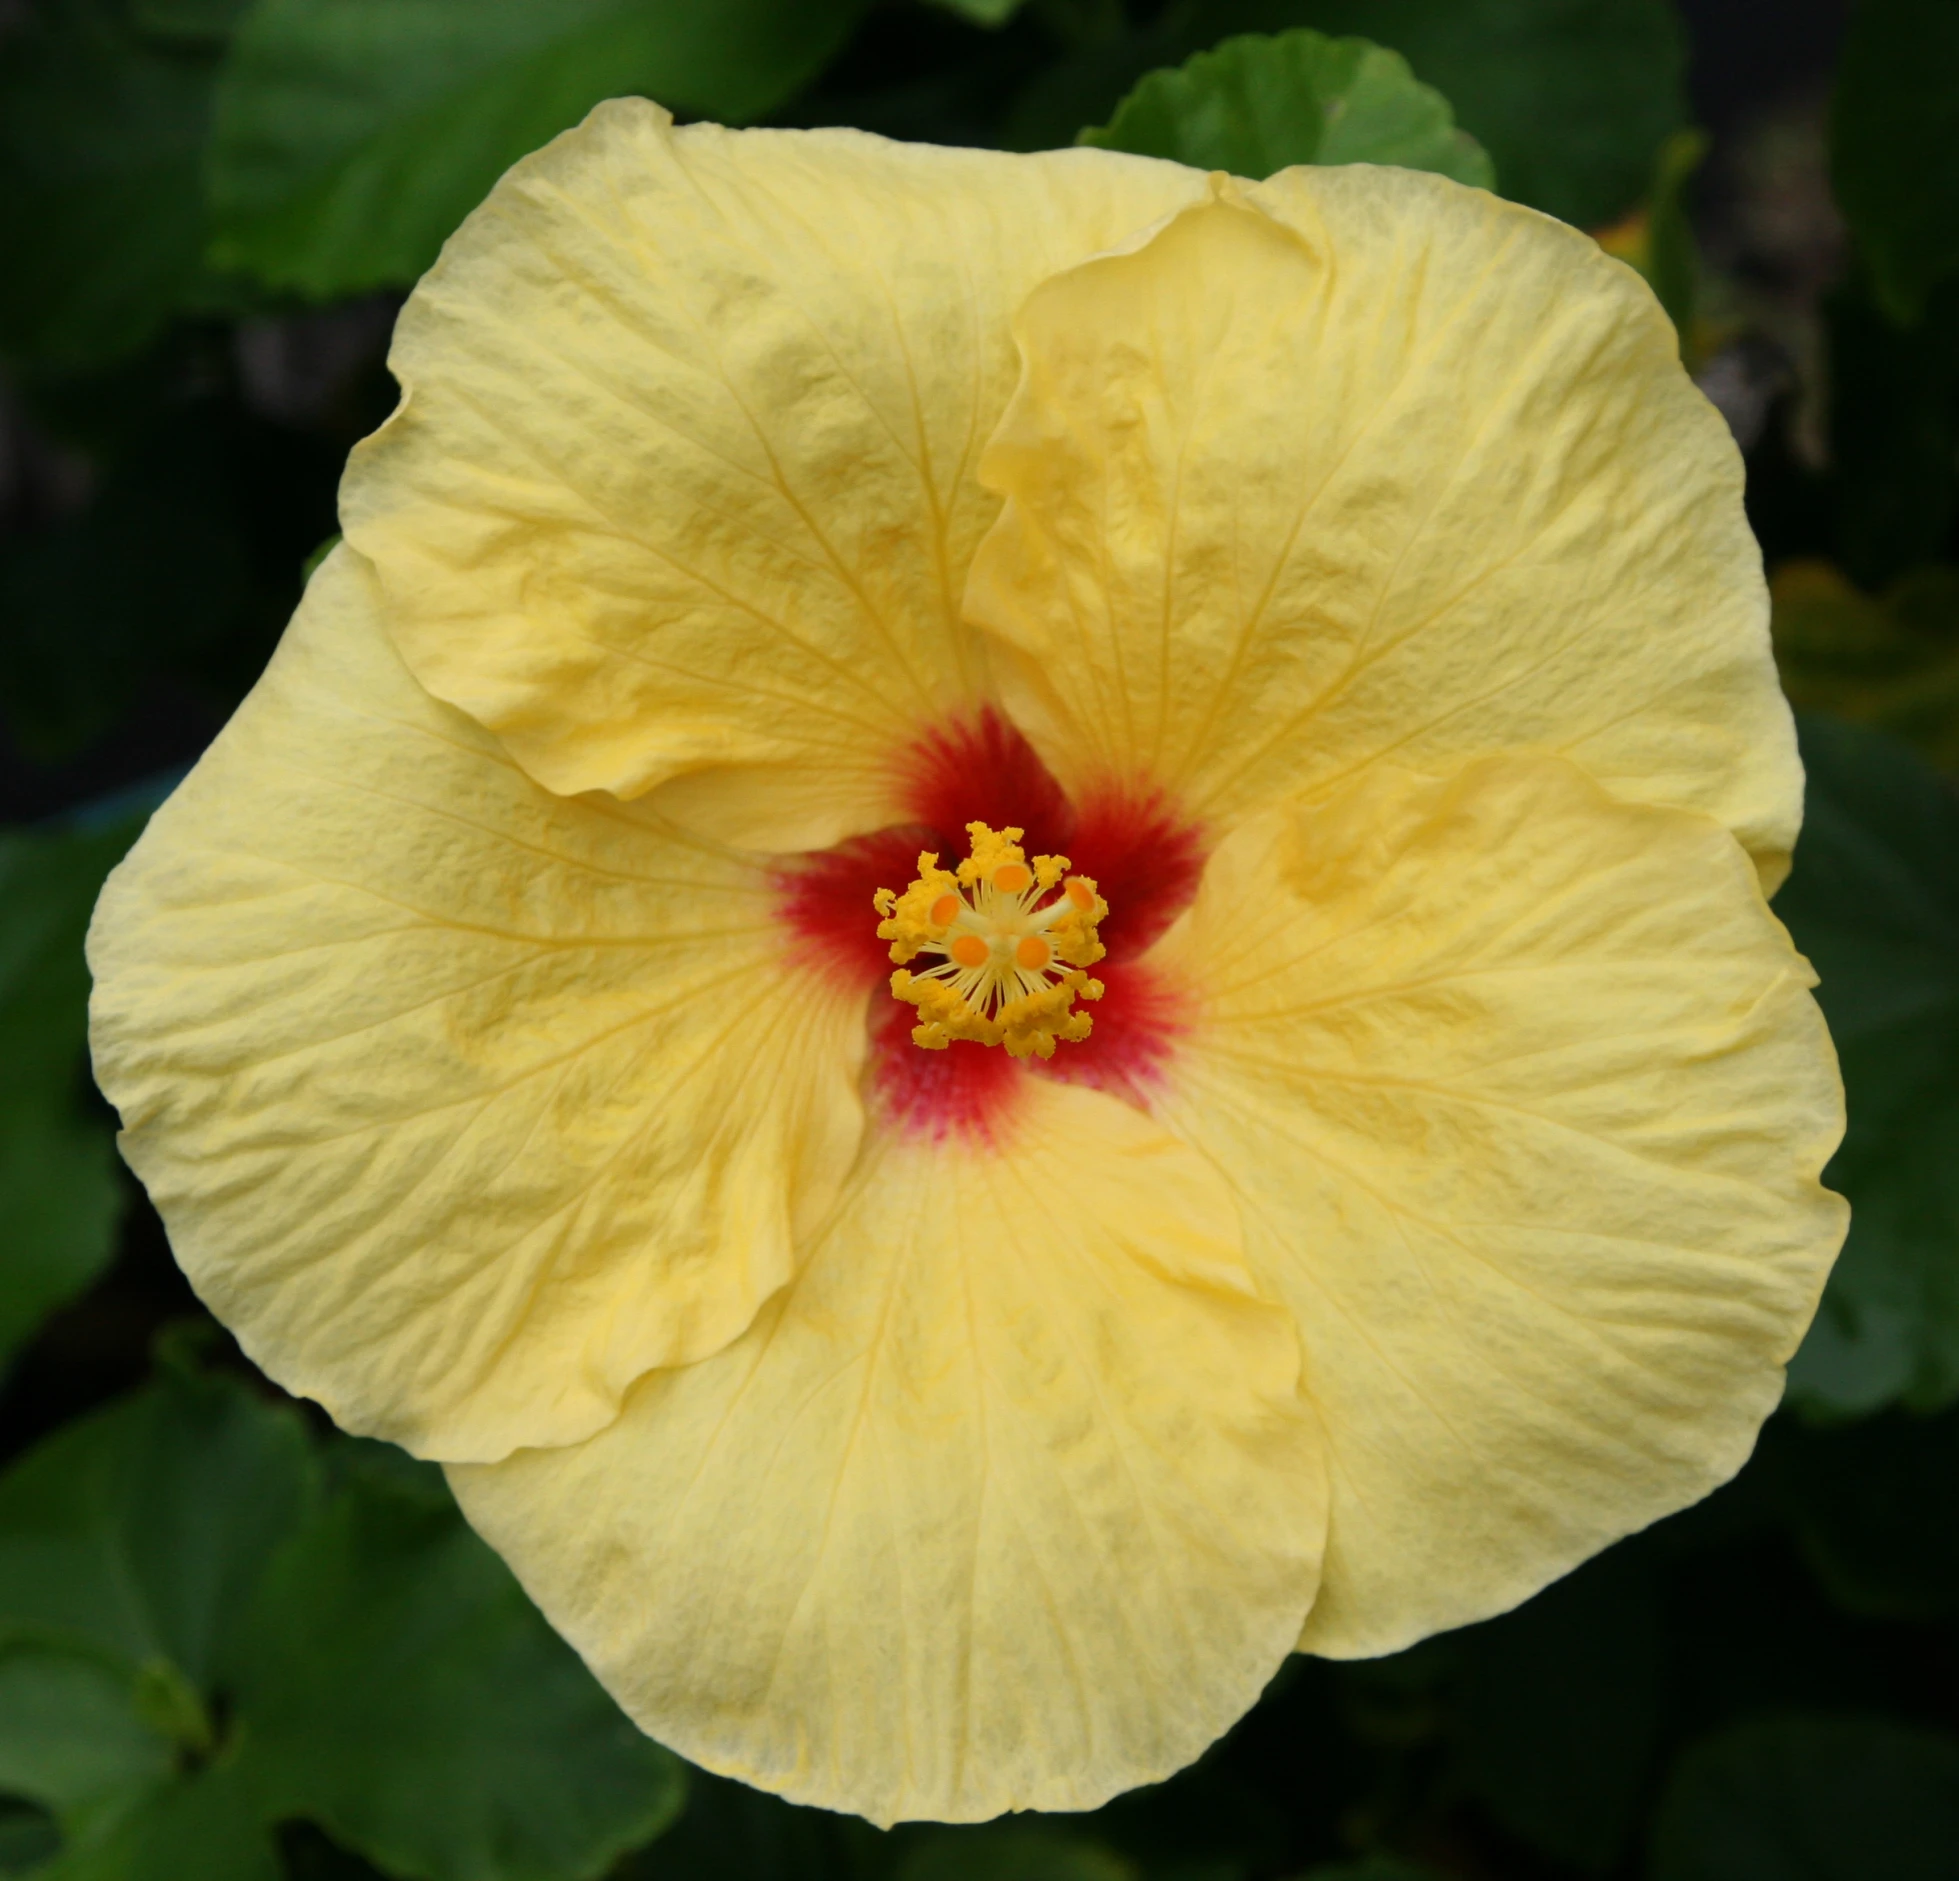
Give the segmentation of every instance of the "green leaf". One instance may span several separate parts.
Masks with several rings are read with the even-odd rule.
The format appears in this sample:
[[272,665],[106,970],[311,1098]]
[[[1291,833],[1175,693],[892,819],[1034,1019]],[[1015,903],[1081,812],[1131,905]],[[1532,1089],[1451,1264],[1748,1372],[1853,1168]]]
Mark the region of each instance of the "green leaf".
[[1825,297],[1830,390],[1828,490],[1834,553],[1853,579],[1868,589],[1882,588],[1917,566],[1945,556],[1959,509],[1959,278],[1933,289],[1918,325],[1901,329],[1874,303],[1870,283],[1857,275]]
[[51,1816],[46,1810],[18,1798],[0,1796],[0,1875],[13,1876],[25,1875],[41,1867],[60,1850],[60,1836]]
[[0,1096],[0,1365],[5,1363],[52,1309],[83,1292],[110,1258],[123,1203],[108,1113],[90,1109],[85,1057],[88,980],[82,952],[83,937],[100,884],[143,826],[141,813],[54,831],[0,831]]
[[1798,709],[1825,710],[1904,738],[1947,772],[1959,772],[1959,568],[1924,567],[1892,584],[1881,596],[1869,596],[1856,589],[1830,563],[1798,560],[1779,566],[1771,583],[1773,641],[1785,690]]
[[1473,139],[1456,129],[1447,99],[1414,79],[1401,56],[1360,39],[1334,39],[1300,28],[1274,36],[1242,35],[1189,59],[1179,68],[1151,73],[1125,99],[1108,125],[1080,132],[1079,143],[1155,156],[1257,179],[1294,164],[1370,162],[1443,173],[1465,183],[1493,188],[1495,178],[1487,155]]
[[382,1871],[340,1847],[315,1826],[300,1821],[282,1825],[278,1837],[286,1881],[385,1881]]
[[173,1745],[136,1715],[129,1669],[113,1657],[76,1644],[46,1644],[16,1640],[0,1644],[0,1791],[31,1798],[69,1821],[81,1820],[103,1805],[112,1808],[164,1781],[172,1771]]
[[1796,1716],[1747,1723],[1692,1748],[1680,1760],[1657,1812],[1648,1881],[1871,1881],[1951,1881],[1959,1838],[1959,1739],[1873,1719]]
[[1886,304],[1899,319],[1915,320],[1933,283],[1959,269],[1959,10],[1947,0],[1861,0],[1853,11],[1838,73],[1831,128],[1834,184],[1841,207],[1869,262]]
[[53,1810],[67,1844],[45,1881],[275,1881],[276,1867],[266,1832],[246,1807],[230,1744],[213,1760],[193,1754],[182,1727],[192,1715],[207,1722],[212,1708],[195,1694],[216,1690],[229,1628],[281,1538],[314,1493],[314,1471],[295,1415],[266,1407],[233,1382],[176,1375],[60,1431],[0,1478],[0,1632],[20,1701],[89,1734],[81,1743],[61,1735],[44,1748],[38,1769],[17,1756],[1,1780]]
[[412,281],[432,262],[441,243],[511,163],[568,127],[606,97],[638,91],[679,109],[738,122],[772,109],[821,69],[856,24],[865,0],[735,0],[710,8],[646,0],[406,0],[260,0],[236,35],[220,87],[211,169],[215,258],[277,287],[324,299]]
[[268,1406],[231,1380],[169,1374],[152,1386],[58,1432],[0,1477],[0,1638],[63,1642],[102,1653],[127,1670],[132,1707],[141,1668],[163,1660],[200,1691],[212,1691],[224,1670],[230,1631],[276,1549],[317,1494],[316,1471],[295,1412]]
[[130,0],[129,17],[140,33],[156,38],[208,45],[223,44],[253,0]]
[[53,1863],[35,1873],[34,1881],[211,1881],[283,1881],[272,1836],[256,1811],[247,1779],[235,1763],[223,1763],[150,1788],[110,1821],[72,1839]]
[[1650,1577],[1638,1555],[1621,1548],[1596,1559],[1514,1611],[1457,1635],[1463,1663],[1453,1721],[1457,1757],[1467,1786],[1503,1825],[1547,1855],[1595,1871],[1613,1867],[1636,1826],[1661,1725],[1664,1643],[1658,1602]]
[[1790,1368],[1789,1392],[1798,1409],[1825,1415],[1859,1415],[1894,1400],[1928,1410],[1959,1398],[1959,792],[1906,746],[1875,732],[1821,717],[1806,717],[1800,727],[1808,784],[1805,823],[1790,878],[1775,908],[1821,976],[1818,994],[1842,1063],[1848,1103],[1848,1133],[1826,1176],[1853,1204],[1849,1236],[1810,1332]]
[[1617,220],[1643,198],[1665,139],[1685,125],[1684,39],[1669,0],[1289,0],[1209,0],[1168,10],[1156,23],[1062,61],[1035,80],[1008,120],[1007,137],[1016,148],[1034,148],[1069,138],[1080,123],[1106,118],[1123,95],[1154,67],[1174,64],[1229,34],[1309,27],[1330,35],[1358,36],[1403,54],[1417,79],[1447,97],[1458,124],[1489,152],[1504,194],[1591,230]]
[[1809,1428],[1778,1419],[1771,1449],[1782,1500],[1810,1566],[1837,1602],[1852,1613],[1879,1619],[1936,1619],[1959,1611],[1959,1409],[1928,1417],[1890,1413],[1845,1427]]
[[1437,88],[1452,102],[1458,122],[1488,149],[1505,194],[1586,228],[1601,226],[1622,214],[1643,194],[1665,139],[1684,126],[1685,37],[1669,0],[1464,0],[1440,6],[1432,0],[1302,0],[1289,11],[1322,31],[1358,34],[1403,53],[1418,79]]
[[501,1563],[464,1525],[438,1472],[376,1445],[334,1444],[328,1484],[294,1410],[268,1405],[239,1381],[187,1372],[180,1364],[143,1391],[59,1432],[0,1479],[0,1784],[54,1811],[67,1845],[48,1875],[74,1881],[272,1881],[274,1825],[305,1817],[384,1871],[432,1881],[583,1881],[664,1827],[681,1805],[681,1765],[633,1728],[531,1606]]
[[356,1467],[317,1518],[293,1538],[267,1576],[240,1647],[237,1705],[253,1726],[248,1755],[263,1806],[274,1816],[307,1816],[385,1870],[449,1881],[540,1881],[603,1874],[620,1853],[658,1834],[681,1808],[682,1765],[639,1733],[542,1622],[502,1562],[464,1525],[438,1475],[421,1484],[392,1469]]
[[301,584],[309,582],[319,567],[342,541],[341,535],[337,532],[323,539],[306,557],[301,567]]
[[1645,276],[1685,343],[1690,339],[1698,289],[1699,256],[1687,206],[1688,188],[1712,142],[1705,133],[1691,128],[1671,135],[1661,147],[1647,209],[1648,233]]
[[0,254],[0,351],[65,367],[97,365],[130,353],[146,341],[201,280],[205,224],[201,163],[210,117],[214,64],[203,49],[152,42],[134,32],[117,0],[45,0],[0,39]]
[[996,28],[1004,25],[1022,10],[1027,0],[929,0],[929,3],[981,27]]

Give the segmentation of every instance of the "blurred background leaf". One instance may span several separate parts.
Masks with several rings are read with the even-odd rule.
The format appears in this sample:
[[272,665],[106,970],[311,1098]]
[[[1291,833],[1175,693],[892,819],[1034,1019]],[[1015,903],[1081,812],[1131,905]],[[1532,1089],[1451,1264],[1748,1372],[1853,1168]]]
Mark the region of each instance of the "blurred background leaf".
[[1862,277],[1855,275],[1832,293],[1826,307],[1831,376],[1828,491],[1832,504],[1835,554],[1854,581],[1878,590],[1923,564],[1949,559],[1955,518],[1959,516],[1959,282],[1932,292],[1916,325],[1901,329],[1875,304]]
[[0,1043],[4,1043],[4,1073],[0,1077],[0,1369],[52,1309],[85,1290],[111,1257],[124,1199],[109,1113],[94,1096],[85,1069],[88,981],[81,943],[102,881],[140,831],[146,814],[136,807],[109,806],[103,814],[52,829],[0,831]]
[[1626,212],[1646,187],[1656,154],[1668,135],[1683,127],[1685,46],[1676,13],[1664,0],[1463,0],[1447,7],[1428,0],[1310,0],[1302,21],[1329,32],[1357,34],[1403,53],[1417,78],[1439,89],[1452,105],[1458,122],[1489,151],[1504,194],[1589,229]]
[[977,25],[990,28],[1004,25],[1026,4],[1026,0],[930,0],[935,4]]
[[1773,637],[1786,692],[1798,709],[1825,710],[1904,738],[1947,774],[1959,774],[1959,568],[1921,565],[1874,597],[1854,587],[1834,565],[1822,560],[1798,559],[1782,563],[1771,585]]
[[1822,977],[1818,991],[1842,1064],[1849,1110],[1849,1129],[1827,1177],[1852,1203],[1851,1230],[1814,1325],[1790,1369],[1790,1395],[1799,1406],[1819,1414],[1861,1414],[1897,1400],[1929,1410],[1959,1398],[1959,953],[1959,791],[1903,743],[1845,723],[1813,716],[1800,727],[1808,782],[1805,823],[1791,877],[1775,908]]
[[1496,179],[1486,151],[1455,126],[1447,99],[1415,80],[1401,56],[1357,38],[1333,39],[1303,28],[1277,35],[1240,35],[1189,59],[1179,68],[1150,74],[1125,98],[1108,125],[1081,131],[1080,143],[1164,158],[1258,180],[1292,164],[1378,163],[1438,172],[1467,184],[1491,189]]
[[[145,1389],[62,1431],[0,1478],[0,1690],[12,1716],[0,1730],[0,1784],[50,1810],[68,1843],[50,1874],[112,1878],[278,1874],[276,1824],[303,1816],[387,1872],[442,1881],[565,1881],[602,1874],[620,1853],[657,1835],[682,1804],[681,1766],[631,1726],[526,1600],[503,1565],[463,1524],[437,1471],[347,1439],[329,1444],[322,1462],[295,1413],[179,1356]],[[87,1732],[80,1745],[36,1734],[35,1719]]]
[[1849,1611],[1879,1619],[1937,1619],[1959,1615],[1959,1472],[1959,1409],[1928,1416],[1895,1411],[1854,1424],[1778,1430],[1770,1455],[1784,1499],[1807,1559],[1837,1602]]
[[1082,1834],[1038,1824],[1009,1822],[966,1832],[940,1832],[926,1835],[897,1866],[897,1881],[1141,1881],[1137,1867]]
[[1959,268],[1959,137],[1953,116],[1954,74],[1959,71],[1959,11],[1946,0],[1859,0],[1845,45],[1832,123],[1834,180],[1843,209],[1872,267],[1882,298],[1892,315],[1907,322],[1920,315],[1929,288]]
[[72,367],[113,361],[141,347],[199,287],[206,234],[201,172],[216,70],[215,50],[201,39],[146,34],[119,0],[42,0],[0,44],[0,254],[0,349]]
[[1642,273],[1681,335],[1683,356],[1691,368],[1699,365],[1710,347],[1695,323],[1700,285],[1700,260],[1689,211],[1688,190],[1707,153],[1710,141],[1703,131],[1685,130],[1673,133],[1661,144],[1648,194],[1628,216],[1597,233],[1601,246]]
[[32,755],[57,759],[83,747],[112,727],[154,673],[164,669],[228,705],[251,682],[299,595],[298,568],[307,541],[266,525],[263,511],[297,495],[304,509],[331,502],[333,458],[207,394],[166,403],[119,442],[91,502],[61,523],[0,546],[0,597],[9,625],[0,653],[0,708],[18,746]]
[[1458,125],[1487,150],[1504,194],[1591,229],[1626,214],[1646,191],[1660,146],[1685,121],[1684,46],[1677,18],[1665,0],[1326,0],[1211,0],[1210,4],[1171,5],[1150,22],[1087,45],[1031,83],[1008,123],[1007,140],[1020,149],[1067,141],[1078,124],[1108,122],[1121,98],[1152,68],[1174,65],[1231,33],[1277,33],[1296,26],[1362,38],[1403,55],[1417,79],[1447,99]]
[[724,0],[713,8],[649,4],[644,0],[362,0],[258,0],[238,31],[218,89],[217,127],[209,162],[217,264],[317,300],[410,283],[433,261],[442,241],[509,164],[575,123],[603,98],[639,92],[679,109],[741,123],[778,104],[826,63],[864,11],[860,0]]
[[502,1563],[463,1525],[439,1471],[376,1446],[335,1445],[338,1485],[271,1563],[235,1646],[234,1703],[253,1728],[247,1752],[259,1808],[271,1819],[306,1816],[389,1873],[427,1875],[437,1881],[539,1881],[604,1873],[618,1854],[659,1834],[682,1806],[681,1765],[645,1738],[599,1690],[574,1654],[545,1626]]
[[1949,1881],[1959,1843],[1959,1738],[1905,1728],[1885,1720],[1795,1716],[1742,1725],[1689,1750],[1674,1773],[1657,1819],[1649,1881],[1874,1881]]
[[1634,1839],[1662,1729],[1667,1647],[1657,1589],[1644,1556],[1620,1548],[1595,1559],[1518,1610],[1464,1633],[1460,1688],[1451,1723],[1464,1782],[1507,1827],[1536,1850],[1591,1873],[1611,1871]]

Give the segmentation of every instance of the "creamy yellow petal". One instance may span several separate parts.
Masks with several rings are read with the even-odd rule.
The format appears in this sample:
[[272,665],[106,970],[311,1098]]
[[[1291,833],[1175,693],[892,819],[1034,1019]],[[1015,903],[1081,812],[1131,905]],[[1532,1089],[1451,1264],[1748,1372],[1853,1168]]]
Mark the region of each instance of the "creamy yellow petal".
[[1008,316],[1040,278],[1129,236],[1202,193],[1202,178],[1177,166],[1087,149],[1028,156],[891,144],[859,133],[676,129],[656,106],[617,100],[513,170],[455,236],[404,311],[390,360],[405,399],[391,423],[355,453],[341,498],[348,538],[377,564],[398,646],[425,686],[498,732],[525,768],[556,791],[636,794],[675,778],[689,820],[755,846],[817,845],[903,817],[898,757],[919,732],[977,697],[978,648],[956,618],[968,561],[999,505],[977,485],[973,466],[1018,373]]
[[677,837],[655,817],[607,799],[559,800],[530,781],[477,725],[421,692],[386,641],[368,570],[345,549],[321,567],[265,678],[106,886],[90,935],[95,1069],[124,1122],[123,1151],[162,1212],[178,1257],[200,1294],[272,1378],[323,1403],[341,1425],[444,1458],[494,1459],[518,1445],[575,1441],[612,1418],[624,1389],[647,1369],[709,1353],[739,1334],[791,1271],[793,1235],[830,1206],[856,1149],[863,1002],[798,969],[783,945],[768,877],[752,863]]
[[1078,1810],[1185,1765],[1247,1709],[1294,1642],[1313,1591],[1325,1514],[1318,1438],[1298,1389],[1298,1341],[1285,1313],[1250,1290],[1231,1193],[1198,1157],[1112,1097],[1042,1083],[999,1144],[880,1142],[794,1283],[727,1352],[636,1386],[618,1422],[583,1445],[449,1472],[465,1511],[635,1720],[690,1759],[798,1800],[888,1820],[985,1818],[1014,1807]]
[[1384,766],[1332,804],[1255,818],[1216,853],[1190,912],[1159,946],[1160,965],[1202,992],[1165,1120],[1212,1156],[1242,1194],[1253,1269],[1293,1307],[1329,1456],[1331,1515],[1324,1581],[1302,1643],[1331,1656],[1373,1655],[1509,1607],[1612,1540],[1698,1498],[1737,1470],[1771,1409],[1845,1227],[1845,1207],[1817,1178],[1842,1129],[1842,1091],[1807,969],[1762,901],[1752,867],[1727,833],[1705,818],[1615,803],[1563,760],[1486,760],[1443,784],[1395,778]]
[[1680,369],[1671,325],[1638,278],[1570,227],[1435,176],[1362,165],[1299,169],[1180,215],[1138,251],[1089,262],[1041,285],[1016,321],[1025,376],[979,473],[1010,502],[971,572],[968,612],[1008,650],[1007,699],[1051,765],[1069,786],[1147,775],[1217,824],[1301,790],[1320,796],[1382,757],[1437,777],[1492,751],[1529,746],[1569,754],[1620,795],[1716,816],[1778,880],[1800,819],[1800,768],[1769,651],[1761,562],[1742,510],[1742,464],[1723,423]]

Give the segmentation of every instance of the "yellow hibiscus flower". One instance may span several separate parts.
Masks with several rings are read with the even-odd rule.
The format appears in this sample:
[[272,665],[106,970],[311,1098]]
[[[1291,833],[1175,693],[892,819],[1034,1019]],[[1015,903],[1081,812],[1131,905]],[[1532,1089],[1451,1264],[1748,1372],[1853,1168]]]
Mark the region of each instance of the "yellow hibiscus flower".
[[1182,1766],[1246,1710],[1288,1651],[1372,1655],[1494,1612],[1733,1473],[1772,1406],[1845,1224],[1817,1175],[1840,1132],[1840,1089],[1805,967],[1765,904],[1797,829],[1801,787],[1734,450],[1642,284],[1571,229],[1436,177],[1368,167],[1288,171],[1258,186],[1095,150],[1029,156],[898,146],[852,132],[731,133],[620,102],[515,169],[452,241],[399,323],[400,410],[350,463],[344,525],[263,681],[107,887],[92,935],[95,1062],[187,1273],[265,1371],[340,1421],[444,1462],[463,1508],[636,1721],[694,1760],[799,1799],[886,1820],[1085,1807]]

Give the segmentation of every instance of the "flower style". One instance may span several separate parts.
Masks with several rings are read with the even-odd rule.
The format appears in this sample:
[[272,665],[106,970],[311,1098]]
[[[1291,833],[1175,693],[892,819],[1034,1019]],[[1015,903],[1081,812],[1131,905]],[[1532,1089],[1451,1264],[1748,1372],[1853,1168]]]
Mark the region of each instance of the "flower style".
[[344,528],[260,685],[106,888],[91,937],[97,1070],[191,1280],[265,1371],[342,1423],[443,1461],[466,1513],[643,1728],[714,1770],[875,1820],[1085,1807],[1186,1763],[1245,1710],[1289,1651],[1371,1655],[1494,1612],[1733,1473],[1777,1396],[1845,1223],[1817,1176],[1841,1130],[1840,1089],[1805,967],[1766,906],[1799,822],[1800,780],[1733,448],[1638,280],[1574,230],[1435,177],[1367,167],[1287,171],[1258,186],[1095,150],[1029,156],[897,146],[851,132],[728,132],[619,102],[516,168],[454,239],[402,314],[393,361],[404,401],[349,465]]

